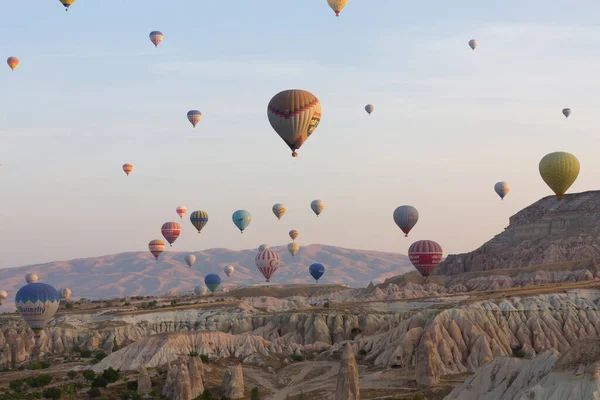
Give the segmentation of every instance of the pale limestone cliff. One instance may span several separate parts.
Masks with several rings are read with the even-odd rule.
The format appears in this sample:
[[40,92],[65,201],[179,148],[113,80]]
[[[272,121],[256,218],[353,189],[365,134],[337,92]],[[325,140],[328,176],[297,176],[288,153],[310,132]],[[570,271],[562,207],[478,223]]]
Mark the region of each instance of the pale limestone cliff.
[[173,400],[192,400],[201,395],[204,391],[204,375],[202,361],[197,357],[183,357],[172,363],[169,363],[166,382],[161,395]]
[[222,384],[223,389],[225,397],[234,400],[243,399],[244,395],[244,382],[242,365],[238,364],[236,367],[232,367],[227,370],[224,376]]
[[354,352],[350,343],[346,343],[342,348],[341,354],[340,369],[339,371],[335,395],[335,400],[360,400],[359,378],[358,369]]
[[152,384],[151,379],[147,370],[143,365],[139,370],[138,384],[137,393],[142,394],[148,393],[152,391]]

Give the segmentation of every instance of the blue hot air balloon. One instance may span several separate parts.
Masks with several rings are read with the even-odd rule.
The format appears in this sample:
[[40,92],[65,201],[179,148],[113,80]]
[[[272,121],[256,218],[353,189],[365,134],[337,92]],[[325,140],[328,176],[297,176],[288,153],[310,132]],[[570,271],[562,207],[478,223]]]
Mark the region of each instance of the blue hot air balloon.
[[314,279],[318,282],[318,281],[323,275],[325,270],[325,266],[323,264],[317,263],[313,263],[309,268],[309,272]]
[[60,300],[60,296],[57,290],[53,287],[44,283],[32,283],[24,286],[16,293],[15,301],[17,310],[21,316],[28,324],[38,338],[41,332],[59,308]]
[[221,283],[221,279],[219,275],[215,274],[210,274],[205,276],[205,284],[208,289],[213,293],[217,290]]
[[242,233],[247,227],[250,223],[252,219],[251,215],[248,211],[244,210],[238,210],[232,214],[232,219],[234,223]]

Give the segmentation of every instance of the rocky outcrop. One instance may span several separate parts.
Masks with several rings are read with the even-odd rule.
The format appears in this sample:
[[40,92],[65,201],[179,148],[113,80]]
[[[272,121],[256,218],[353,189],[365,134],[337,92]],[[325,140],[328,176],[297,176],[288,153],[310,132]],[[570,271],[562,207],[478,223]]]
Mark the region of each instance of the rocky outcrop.
[[234,400],[242,399],[244,396],[244,387],[243,370],[241,364],[238,365],[227,370],[224,376],[222,384],[224,395],[227,398]]
[[150,393],[152,390],[152,383],[151,379],[147,370],[143,365],[139,370],[137,393],[141,394]]
[[[504,231],[473,252],[448,256],[438,267],[434,274],[454,275],[466,272],[483,271],[557,263],[600,258],[600,190],[566,195],[562,201],[551,195],[544,198],[524,209],[510,218],[510,224]],[[598,269],[595,262],[591,274],[598,275]]]
[[416,362],[417,368],[415,372],[415,379],[417,383],[422,386],[430,386],[437,385],[440,380],[439,358],[440,358],[436,348],[433,343],[430,332],[426,332],[422,337],[416,353]]
[[342,348],[341,354],[340,369],[339,371],[336,389],[335,400],[360,400],[359,385],[359,380],[358,369],[354,352],[350,343],[346,343]]
[[192,400],[201,395],[204,391],[204,375],[202,361],[197,357],[185,357],[175,362],[170,363],[164,388],[161,394],[173,400]]

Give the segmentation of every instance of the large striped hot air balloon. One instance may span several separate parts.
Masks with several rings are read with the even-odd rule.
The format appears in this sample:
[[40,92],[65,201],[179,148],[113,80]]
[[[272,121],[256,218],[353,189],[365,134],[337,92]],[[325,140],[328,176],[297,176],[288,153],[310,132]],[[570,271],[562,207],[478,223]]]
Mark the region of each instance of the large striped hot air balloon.
[[310,264],[309,271],[310,275],[318,282],[324,273],[325,269],[324,265],[319,263],[315,263],[311,265]]
[[197,124],[201,119],[202,117],[202,113],[198,110],[190,110],[187,114],[187,118],[189,121],[193,126],[195,128]]
[[69,7],[73,4],[75,0],[59,0],[61,4],[65,7],[65,11],[68,11]]
[[348,0],[327,0],[328,4],[335,13],[336,17],[339,17],[339,15],[342,10],[346,5],[348,2]]
[[163,35],[162,32],[158,31],[152,31],[149,35],[149,37],[151,41],[155,46],[156,47],[161,43],[163,39]]
[[317,216],[318,217],[322,212],[324,208],[324,202],[321,200],[315,200],[311,202],[311,208],[313,211]]
[[205,284],[211,292],[212,293],[213,293],[217,290],[221,283],[221,279],[219,275],[215,274],[210,274],[205,276]]
[[280,262],[280,258],[278,254],[273,251],[269,249],[259,253],[257,255],[255,258],[255,263],[258,269],[263,275],[266,279],[266,282],[270,282],[270,278],[276,271]]
[[578,159],[571,154],[564,152],[554,152],[543,157],[539,164],[539,171],[543,179],[550,188],[554,191],[558,198],[562,198],[565,193],[577,178],[580,170],[580,165]]
[[393,218],[398,227],[405,233],[405,237],[408,237],[408,234],[416,224],[418,222],[419,216],[417,209],[412,206],[408,205],[404,205],[396,208],[393,214]]
[[169,243],[172,248],[172,245],[179,236],[181,232],[181,226],[176,222],[165,222],[161,228],[161,232],[163,236]]
[[289,252],[292,256],[295,256],[299,250],[300,248],[299,244],[294,242],[288,244],[287,248]]
[[309,92],[297,89],[283,91],[275,95],[271,100],[268,105],[267,113],[270,124],[277,133],[291,149],[293,157],[298,157],[296,150],[300,148],[318,126],[322,114],[320,101],[313,95]]
[[37,283],[39,280],[39,276],[35,273],[28,273],[25,278],[26,282],[26,283],[30,284],[33,283]]
[[128,177],[130,173],[131,173],[133,169],[133,165],[129,163],[125,163],[122,167],[123,171],[125,172]]
[[60,295],[54,287],[44,283],[32,283],[22,287],[17,293],[15,297],[15,301],[17,310],[21,316],[28,324],[35,334],[36,338],[39,338],[41,332],[59,308],[60,300]]
[[19,59],[16,57],[12,56],[7,59],[7,63],[11,70],[13,70],[17,67],[19,63]]
[[272,207],[272,211],[279,221],[280,220],[286,212],[287,211],[285,205],[278,203]]
[[164,250],[165,249],[165,245],[163,241],[161,240],[153,240],[151,241],[150,241],[148,246],[150,251],[155,258],[157,260]]
[[299,235],[298,231],[296,230],[290,230],[289,233],[290,238],[294,241],[295,241],[295,240]]
[[244,231],[250,223],[252,219],[251,215],[248,211],[244,210],[238,210],[233,213],[232,217],[233,223],[237,226],[241,233],[245,232]]
[[497,182],[494,187],[495,192],[499,195],[499,197],[503,200],[510,190],[510,185],[506,182]]
[[176,209],[176,213],[180,216],[181,220],[186,213],[187,211],[187,208],[184,206],[178,206]]
[[439,244],[430,240],[421,240],[412,244],[409,249],[408,253],[410,261],[421,274],[422,276],[427,277],[432,273],[441,261],[443,254],[443,250]]
[[207,223],[208,221],[208,215],[205,211],[197,210],[199,211],[194,211],[190,216],[190,220],[193,226],[197,229],[198,233],[202,232],[201,231]]

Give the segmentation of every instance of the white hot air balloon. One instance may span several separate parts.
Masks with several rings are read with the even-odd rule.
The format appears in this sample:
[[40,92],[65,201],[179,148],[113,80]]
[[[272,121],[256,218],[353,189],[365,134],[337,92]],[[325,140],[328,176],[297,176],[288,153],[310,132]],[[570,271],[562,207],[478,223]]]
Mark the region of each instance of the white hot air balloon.
[[39,278],[37,274],[35,273],[30,273],[26,275],[25,279],[28,284],[37,283],[39,280]]
[[260,252],[270,249],[270,245],[266,244],[263,244],[259,246],[258,251]]
[[293,243],[289,243],[287,247],[289,252],[292,256],[295,256],[298,251],[299,251],[300,247],[298,243],[292,242]]
[[265,251],[258,253],[255,258],[255,262],[256,266],[266,279],[266,282],[270,282],[270,278],[276,271],[280,262],[280,258],[278,254],[271,250],[265,250]]
[[68,288],[60,288],[58,292],[61,299],[62,300],[69,300],[72,294],[72,291]]
[[317,216],[318,217],[322,212],[324,208],[324,202],[321,200],[315,200],[311,202],[311,208],[313,211]]
[[187,254],[185,257],[185,261],[187,265],[191,268],[193,264],[194,264],[196,260],[196,256],[192,254]]
[[2,290],[1,292],[0,290],[0,305],[4,304],[8,297],[8,295],[6,291]]
[[224,272],[229,278],[235,270],[233,266],[231,265],[224,267]]
[[199,296],[203,296],[207,294],[208,290],[209,289],[205,286],[203,285],[199,285],[194,288],[194,293]]

